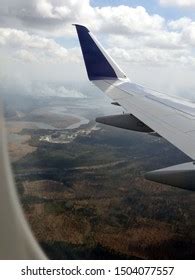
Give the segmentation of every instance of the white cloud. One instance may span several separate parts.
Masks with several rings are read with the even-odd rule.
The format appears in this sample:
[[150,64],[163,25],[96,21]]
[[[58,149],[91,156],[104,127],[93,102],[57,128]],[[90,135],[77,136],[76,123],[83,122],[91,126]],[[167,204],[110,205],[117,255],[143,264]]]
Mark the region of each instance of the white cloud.
[[54,96],[63,97],[70,98],[68,97],[75,98],[85,98],[85,95],[79,91],[74,89],[69,89],[64,86],[59,86],[49,85],[44,83],[41,83],[33,85],[34,86],[33,89],[34,94],[38,95],[39,96]]
[[122,48],[114,47],[110,49],[109,50],[111,54],[117,59],[121,61],[121,63],[126,62],[127,62],[132,65],[132,63],[139,65],[143,65],[152,67],[158,66],[162,66],[166,67],[169,65],[178,65],[182,66],[195,67],[195,57],[193,57],[189,51],[183,50],[172,50],[160,49],[156,49],[141,47],[138,49],[134,49],[126,50]]
[[195,22],[191,22],[191,24],[190,24],[183,29],[182,35],[183,39],[185,42],[193,47],[195,47]]
[[181,17],[183,18],[179,18],[178,20],[173,20],[168,23],[168,25],[171,29],[176,30],[181,30],[189,26],[189,23],[190,25],[192,21],[191,19],[186,17]]
[[181,39],[181,43],[182,43],[186,44],[186,48],[187,47],[191,48],[190,47],[194,48],[195,44],[195,21],[193,21],[189,18],[180,18],[179,20],[171,21],[168,24],[169,27],[175,30],[180,33]]
[[94,16],[94,9],[90,5],[89,0],[65,0],[33,0],[29,1],[23,0],[0,0],[0,22],[1,26],[28,30],[36,32],[40,34],[49,34],[53,36],[58,36],[64,34],[73,34],[71,26],[72,23],[83,22],[88,23]]
[[172,6],[187,7],[195,7],[195,0],[160,0],[160,4],[167,6]]
[[29,34],[27,31],[23,31],[14,29],[6,28],[0,28],[0,46],[8,51],[11,57],[19,58],[20,59],[31,62],[35,62],[42,63],[40,62],[61,63],[68,61],[66,60],[73,61],[78,61],[78,55],[75,49],[69,51],[65,48],[55,42],[55,40],[43,37],[36,35]]
[[28,62],[31,63],[35,62],[38,63],[39,61],[37,57],[31,52],[27,50],[23,49],[19,50],[15,52],[15,57],[22,61]]
[[119,6],[117,7],[109,7],[95,8],[96,16],[96,21],[98,22],[98,26],[101,31],[112,33],[127,34],[147,34],[152,32],[162,30],[164,23],[164,19],[158,15],[149,15],[144,7],[139,6],[135,8],[124,6]]
[[152,31],[159,30],[163,27],[164,19],[157,14],[151,15],[148,14],[144,7],[139,6],[135,8],[132,8],[127,6],[107,7],[96,8],[91,7],[89,0],[65,0],[67,1],[59,0],[33,0],[29,1],[21,0],[0,0],[1,9],[0,11],[1,25],[5,27],[15,28],[29,30],[42,34],[43,31],[53,36],[66,35],[73,35],[73,30],[71,26],[72,23],[78,23],[87,25],[97,31],[113,33],[135,34],[136,33],[151,33]]
[[55,18],[55,15],[53,13],[53,7],[51,3],[49,1],[45,0],[39,0],[39,2],[37,2],[35,6],[35,11],[37,11],[38,15],[39,13],[41,17],[46,18]]

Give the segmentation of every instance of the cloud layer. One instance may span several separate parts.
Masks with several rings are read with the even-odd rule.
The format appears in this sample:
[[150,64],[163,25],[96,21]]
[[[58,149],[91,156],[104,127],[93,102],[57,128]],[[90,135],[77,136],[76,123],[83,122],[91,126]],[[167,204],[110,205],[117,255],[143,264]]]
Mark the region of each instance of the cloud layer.
[[[103,7],[92,7],[89,0],[33,0],[29,1],[23,0],[0,0],[1,9],[0,12],[0,56],[9,71],[17,67],[21,77],[27,78],[27,73],[31,72],[29,80],[35,80],[39,79],[44,81],[51,80],[60,82],[64,79],[86,79],[83,64],[81,64],[81,54],[76,40],[76,34],[74,29],[71,24],[76,22],[87,25],[100,38],[103,43],[120,65],[127,73],[135,77],[140,76],[145,81],[149,81],[149,85],[153,83],[153,77],[148,78],[147,72],[149,67],[151,73],[157,73],[157,69],[161,73],[159,82],[166,85],[167,73],[173,71],[177,73],[176,69],[184,67],[183,87],[189,82],[186,76],[195,70],[195,57],[194,53],[195,41],[195,23],[192,19],[184,17],[176,20],[168,20],[157,14],[151,14],[144,7],[140,6],[135,8],[122,5],[113,7],[109,6]],[[194,6],[195,1],[186,0],[159,0],[162,5]],[[67,48],[69,40],[76,46]],[[0,79],[6,75],[0,72]],[[182,86],[176,82],[176,88]],[[12,73],[16,79],[18,74]],[[64,45],[59,44],[62,40]]]

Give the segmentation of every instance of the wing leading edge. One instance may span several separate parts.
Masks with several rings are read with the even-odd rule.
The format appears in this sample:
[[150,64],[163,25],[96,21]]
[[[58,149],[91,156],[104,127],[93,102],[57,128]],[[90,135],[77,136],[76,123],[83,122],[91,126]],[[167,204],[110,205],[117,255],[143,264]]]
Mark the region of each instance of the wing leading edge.
[[[120,68],[108,54],[90,31],[86,27],[79,25],[75,25],[78,35],[89,79],[93,83],[115,101],[114,102],[123,107],[127,113],[132,115],[139,121],[143,122],[150,129],[166,139],[192,159],[194,162],[195,158],[195,104],[189,101],[160,93],[155,91],[131,82]],[[195,173],[195,165],[190,165],[190,174]],[[148,178],[155,181],[160,181],[156,179],[158,173],[155,173],[155,176],[148,176]],[[173,180],[169,183],[174,185]],[[189,189],[194,189],[191,185]],[[164,183],[168,184],[164,179]],[[171,171],[169,169],[169,176]]]

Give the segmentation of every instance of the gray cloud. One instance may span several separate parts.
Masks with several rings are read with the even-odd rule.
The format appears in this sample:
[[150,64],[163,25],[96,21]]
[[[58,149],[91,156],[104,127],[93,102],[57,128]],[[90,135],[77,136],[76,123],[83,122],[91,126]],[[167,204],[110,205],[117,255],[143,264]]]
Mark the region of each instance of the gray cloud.
[[78,22],[82,21],[82,18],[89,15],[91,17],[93,10],[90,5],[88,0],[77,1],[67,0],[33,0],[29,1],[23,0],[0,0],[0,4],[1,8],[0,13],[0,22],[1,26],[13,28],[25,29],[33,31],[42,32],[46,32],[53,35],[64,34],[70,27],[71,23]]

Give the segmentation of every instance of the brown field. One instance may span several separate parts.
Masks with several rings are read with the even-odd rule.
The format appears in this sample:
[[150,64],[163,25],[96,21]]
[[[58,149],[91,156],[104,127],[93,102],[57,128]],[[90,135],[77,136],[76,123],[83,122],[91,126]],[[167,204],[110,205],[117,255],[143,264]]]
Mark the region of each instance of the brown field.
[[[151,218],[143,217],[139,215],[134,218],[133,209],[131,215],[131,207],[129,206],[124,209],[121,198],[128,194],[128,189],[124,187],[120,191],[121,195],[115,195],[111,193],[105,198],[96,196],[96,192],[91,190],[94,188],[87,182],[76,183],[70,188],[66,188],[63,183],[45,180],[30,182],[27,181],[23,182],[24,190],[23,196],[30,197],[44,198],[47,202],[29,204],[25,209],[26,214],[33,230],[39,241],[50,244],[54,242],[63,242],[77,246],[95,246],[99,245],[111,252],[128,256],[135,256],[142,259],[155,258],[153,259],[166,258],[179,258],[183,253],[183,249],[175,247],[171,244],[177,242],[181,243],[185,241],[184,237],[186,233],[182,233],[182,226],[179,232],[171,222],[161,221]],[[166,186],[151,183],[149,189],[144,188],[145,180],[138,178],[137,185],[143,189],[146,193],[151,191],[160,195]],[[119,220],[114,211],[121,207],[120,215],[123,217]],[[185,254],[190,254],[189,247],[187,247]],[[121,222],[125,218],[125,225]],[[188,214],[184,210],[184,215]],[[189,201],[190,205],[193,202]]]
[[[17,161],[22,158],[28,154],[34,152],[38,148],[30,146],[29,143],[28,143],[31,138],[31,136],[29,135],[17,135],[25,128],[34,128],[32,124],[28,124],[23,122],[19,122],[15,121],[17,122],[7,122],[8,143],[8,148],[10,156],[10,158],[12,162]],[[15,135],[17,136],[17,140],[15,140]]]

